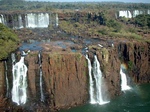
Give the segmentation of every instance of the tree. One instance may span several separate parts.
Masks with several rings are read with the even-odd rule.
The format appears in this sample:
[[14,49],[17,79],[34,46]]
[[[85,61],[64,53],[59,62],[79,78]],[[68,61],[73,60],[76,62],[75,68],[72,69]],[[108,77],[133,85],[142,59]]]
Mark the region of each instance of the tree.
[[0,22],[0,60],[7,58],[7,56],[8,56],[10,52],[14,51],[17,47],[17,45],[19,41],[17,36],[13,31],[2,24]]
[[136,16],[135,20],[135,24],[141,27],[146,27],[150,28],[150,15],[146,14],[148,15],[140,15]]
[[122,27],[120,23],[115,20],[111,19],[109,20],[108,20],[106,24],[107,24],[108,27],[110,27],[114,28],[116,32],[119,32],[120,31]]
[[11,5],[15,3],[16,4],[20,3],[26,0],[1,0],[2,4],[10,4]]

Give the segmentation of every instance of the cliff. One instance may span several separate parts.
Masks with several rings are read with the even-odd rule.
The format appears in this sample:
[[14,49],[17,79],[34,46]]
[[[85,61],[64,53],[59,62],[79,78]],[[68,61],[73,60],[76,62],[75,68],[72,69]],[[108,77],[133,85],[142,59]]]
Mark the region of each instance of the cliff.
[[[83,104],[89,100],[89,96],[88,91],[89,87],[88,85],[89,81],[88,70],[88,65],[84,55],[78,52],[59,51],[57,52],[48,51],[43,51],[41,57],[41,64],[40,66],[39,61],[38,53],[40,52],[32,51],[25,58],[25,63],[28,69],[27,80],[28,84],[27,93],[28,98],[27,105],[30,107],[23,107],[29,110],[33,110],[39,108],[43,108],[38,105],[44,105],[48,108],[53,111],[59,110],[61,108],[68,108],[72,106]],[[150,71],[150,44],[145,42],[139,42],[135,41],[131,42],[127,41],[121,41],[123,42],[114,43],[114,47],[104,47],[102,48],[96,45],[89,46],[89,50],[88,54],[92,64],[93,64],[94,53],[96,54],[100,63],[103,76],[107,89],[105,90],[110,96],[112,98],[120,94],[121,93],[120,80],[120,66],[122,63],[126,63],[128,72],[128,74],[134,82],[139,83],[148,83],[150,80],[150,75],[149,77]],[[6,94],[5,69],[4,62],[0,62],[0,94]],[[44,97],[44,102],[40,100],[41,96],[40,95],[40,67],[42,71],[43,84],[42,82]],[[11,70],[11,59],[7,59],[10,65],[8,67],[10,73]],[[8,76],[9,80],[10,89],[12,87],[11,82],[12,76]]]
[[126,63],[127,64],[129,73],[132,78],[134,82],[139,83],[148,83],[150,80],[150,75],[149,77],[150,71],[150,44],[145,42],[138,42],[134,41],[132,42],[123,42],[118,45],[118,51],[120,59]]
[[93,54],[96,54],[98,57],[99,62],[100,62],[102,74],[105,80],[105,85],[107,86],[106,93],[109,93],[110,97],[111,98],[112,98],[119,95],[120,93],[120,67],[121,63],[118,57],[117,51],[118,52],[116,48],[118,47],[116,46],[115,48],[111,47],[106,48],[102,48],[96,45],[97,46],[90,46],[89,54],[92,61],[93,59]]
[[[88,86],[87,82],[88,80],[87,63],[83,55],[79,53],[65,53],[61,52],[59,53],[43,52],[42,55],[42,65],[41,65],[43,73],[43,82],[45,101],[49,104],[51,109],[55,109],[59,108],[68,107],[76,105],[82,104],[88,100],[88,91],[87,93]],[[30,96],[30,98],[36,98],[39,102],[40,98],[40,87],[39,80],[40,82],[39,76],[39,72],[38,57],[37,59],[38,53],[36,52],[31,52],[26,58],[26,62],[28,66],[28,84]]]

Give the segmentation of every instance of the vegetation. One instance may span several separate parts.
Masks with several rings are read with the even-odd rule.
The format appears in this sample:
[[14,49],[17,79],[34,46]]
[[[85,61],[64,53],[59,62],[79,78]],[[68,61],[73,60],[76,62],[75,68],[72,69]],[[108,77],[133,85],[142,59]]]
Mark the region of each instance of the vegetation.
[[13,31],[2,24],[0,22],[0,60],[5,59],[8,55],[9,53],[13,51],[17,48],[18,40],[17,36]]
[[133,69],[133,62],[132,61],[128,61],[128,69],[131,70]]
[[[82,38],[83,37],[88,37],[115,38],[124,38],[142,40],[143,38],[143,34],[145,37],[145,34],[149,34],[150,24],[150,15],[140,15],[134,18],[128,18],[122,17],[116,18],[115,15],[117,11],[122,10],[136,10],[134,9],[143,10],[148,10],[150,6],[150,4],[127,3],[117,2],[91,2],[93,3],[87,2],[82,2],[68,3],[62,2],[64,3],[54,2],[37,2],[39,1],[34,2],[22,0],[2,0],[0,5],[0,9],[1,11],[6,10],[17,10],[22,11],[20,10],[33,11],[37,11],[35,10],[42,11],[46,11],[51,12],[58,13],[58,16],[62,16],[59,22],[59,28],[63,31],[69,34],[77,36]],[[150,39],[144,39],[148,41]],[[51,26],[50,27],[52,30]]]
[[148,15],[141,14],[143,15],[140,15],[136,16],[135,20],[135,24],[141,27],[150,28],[150,15],[146,14]]
[[[136,25],[139,24],[143,21],[140,19],[141,20],[137,20],[138,17],[133,20],[132,21],[128,19],[126,22],[122,21],[122,18],[116,19],[109,15],[109,11],[102,10],[104,11],[88,13],[86,12],[72,12],[76,14],[72,14],[64,13],[65,17],[63,21],[62,19],[60,22],[60,28],[67,33],[74,35],[76,35],[82,37],[88,36],[89,37],[107,37],[120,38],[124,38],[141,40],[143,39],[141,34],[138,34],[138,30],[141,28]],[[147,25],[147,29],[149,29],[148,24],[149,26],[149,21],[148,19],[149,15],[147,16],[145,16],[143,17],[147,17],[146,24],[146,25],[142,27],[146,27]],[[67,18],[70,14],[72,18],[68,19]],[[132,22],[130,24],[128,21]],[[128,23],[129,24],[125,23],[128,22]]]
[[116,2],[93,2],[95,3],[87,2],[73,2],[75,3],[70,2],[70,3],[68,2],[64,3],[66,2],[61,3],[57,2],[41,2],[37,0],[35,1],[18,0],[1,0],[0,3],[1,4],[2,4],[0,8],[0,10],[44,10],[51,11],[53,9],[64,9],[62,10],[66,9],[73,10],[77,9],[82,10],[87,10],[88,8],[88,11],[93,10],[97,10],[101,9],[106,10],[110,10],[114,9],[118,10],[129,9],[127,10],[140,9],[149,9],[150,5],[150,4],[144,4],[132,3],[128,4],[130,3]]

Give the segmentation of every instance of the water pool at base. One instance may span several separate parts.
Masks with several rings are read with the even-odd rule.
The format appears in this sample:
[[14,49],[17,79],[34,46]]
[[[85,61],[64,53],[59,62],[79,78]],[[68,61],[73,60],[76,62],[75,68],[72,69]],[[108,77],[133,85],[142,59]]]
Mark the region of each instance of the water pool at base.
[[134,87],[130,90],[129,91],[125,91],[122,95],[119,96],[114,99],[111,100],[110,103],[103,105],[93,104],[89,104],[89,103],[82,106],[75,107],[67,110],[60,110],[60,112],[150,112],[150,84],[141,84],[143,85],[138,85]]

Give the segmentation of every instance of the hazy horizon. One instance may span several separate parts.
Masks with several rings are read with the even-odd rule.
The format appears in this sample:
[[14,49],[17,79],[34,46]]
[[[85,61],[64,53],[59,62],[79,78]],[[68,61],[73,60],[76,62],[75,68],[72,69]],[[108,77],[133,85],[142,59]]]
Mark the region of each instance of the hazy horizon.
[[56,2],[118,2],[131,3],[150,3],[150,0],[137,0],[139,1],[135,0],[25,0],[28,1],[41,1],[45,2],[43,1]]

